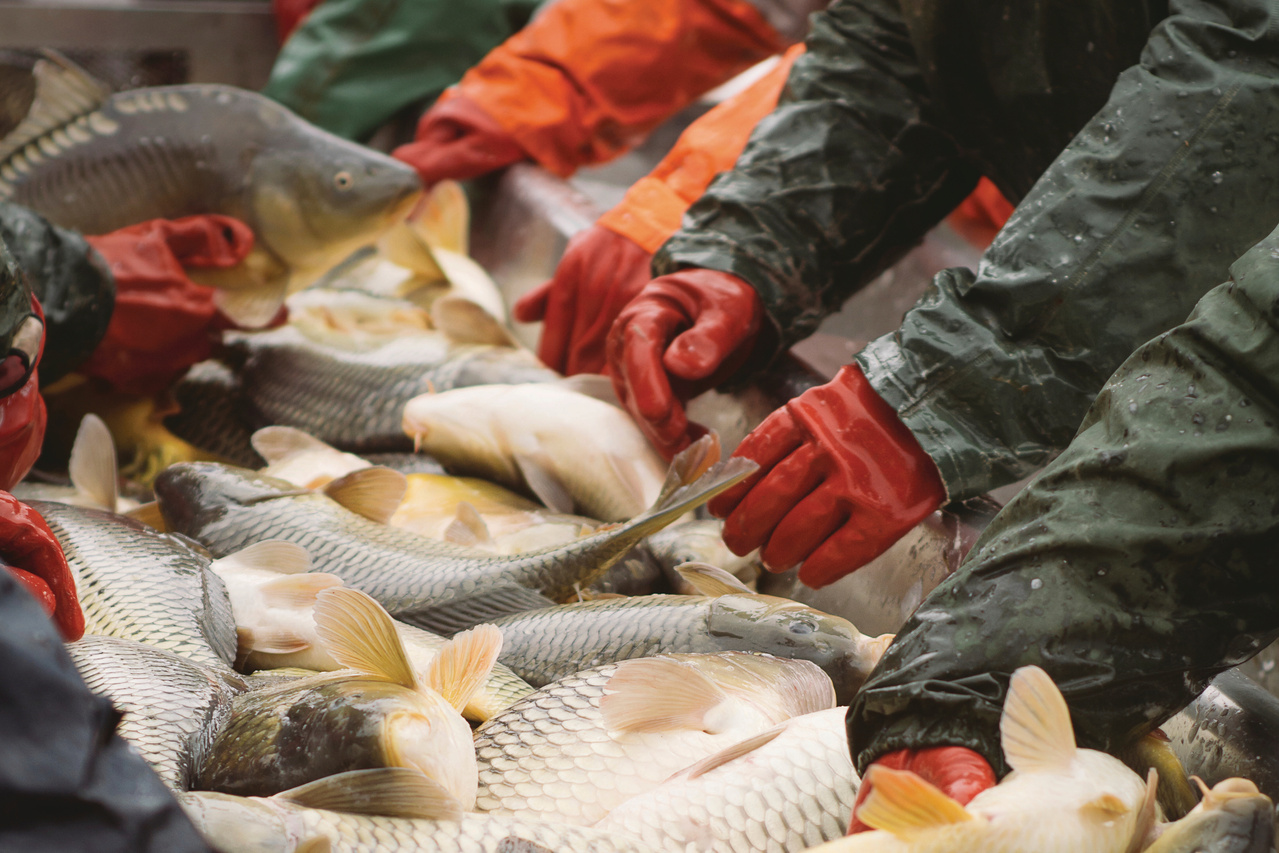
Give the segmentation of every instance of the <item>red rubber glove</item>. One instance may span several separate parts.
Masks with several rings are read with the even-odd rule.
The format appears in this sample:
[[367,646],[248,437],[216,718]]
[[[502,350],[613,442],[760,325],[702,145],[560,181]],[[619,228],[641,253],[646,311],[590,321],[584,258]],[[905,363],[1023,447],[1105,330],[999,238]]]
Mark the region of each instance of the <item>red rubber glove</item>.
[[762,322],[763,306],[755,290],[735,275],[704,269],[690,269],[653,279],[622,310],[611,329],[606,346],[609,370],[617,395],[657,450],[669,459],[701,435],[704,430],[688,422],[682,403],[728,378],[749,356]]
[[107,380],[116,390],[136,394],[153,394],[169,386],[185,369],[211,355],[216,331],[231,326],[214,305],[214,288],[198,285],[189,278],[184,268],[230,268],[242,262],[253,248],[254,236],[246,225],[228,216],[208,215],[172,220],[152,220],[100,236],[85,238],[107,260],[117,285],[115,307],[104,339],[81,368],[81,372]]
[[629,239],[597,224],[572,237],[551,280],[528,293],[515,303],[512,314],[521,322],[544,322],[537,355],[547,365],[563,375],[606,372],[605,344],[609,331],[620,312],[650,280],[651,254]]
[[872,829],[857,819],[857,812],[872,790],[872,768],[879,767],[912,772],[939,789],[961,805],[966,805],[979,793],[993,786],[996,780],[989,763],[978,753],[965,747],[946,746],[912,750],[901,750],[887,754],[872,762],[858,792],[850,822],[849,835]]
[[45,341],[43,312],[37,300],[31,297],[31,312],[14,333],[9,352],[0,362],[0,404],[0,489],[9,490],[25,476],[39,456],[47,422],[46,407],[38,389],[38,367]]
[[40,515],[6,492],[0,492],[0,556],[19,580],[26,584],[49,611],[64,639],[69,642],[79,639],[84,633],[85,624],[70,569],[56,539]]
[[800,579],[814,589],[833,582],[873,560],[944,502],[946,495],[937,468],[890,406],[873,390],[858,367],[849,364],[828,384],[806,391],[769,416],[739,446],[733,455],[753,459],[761,467],[753,476],[709,503],[711,513],[726,519],[723,536],[730,549],[741,556],[762,546],[761,559],[771,571],[783,571],[802,561]]
[[444,179],[466,180],[503,168],[527,158],[526,152],[494,119],[472,100],[463,95],[447,93],[422,116],[417,127],[414,142],[398,147],[392,155],[416,169],[427,187]]

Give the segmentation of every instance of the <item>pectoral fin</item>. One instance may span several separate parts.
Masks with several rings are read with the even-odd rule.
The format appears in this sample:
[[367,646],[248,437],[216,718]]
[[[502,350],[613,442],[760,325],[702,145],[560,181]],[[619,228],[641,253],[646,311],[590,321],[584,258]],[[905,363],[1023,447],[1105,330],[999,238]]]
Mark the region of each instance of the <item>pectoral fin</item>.
[[407,490],[407,479],[399,472],[379,466],[357,470],[331,482],[322,490],[327,496],[349,510],[379,524],[387,524],[402,501]]
[[706,730],[708,713],[726,699],[726,695],[716,683],[698,670],[679,661],[655,657],[623,661],[610,679],[599,705],[606,725],[611,730],[626,732],[653,732],[683,730]]
[[856,817],[872,828],[883,830],[905,840],[922,831],[973,820],[974,816],[956,801],[914,773],[872,765],[862,783],[872,785],[870,794],[856,813]]
[[417,681],[393,621],[380,604],[363,592],[343,587],[335,587],[320,592],[313,612],[317,633],[332,657],[342,665],[374,677],[397,683],[409,688],[416,688]]
[[388,767],[353,771],[332,775],[276,794],[272,799],[283,800],[304,807],[339,812],[391,817],[457,821],[461,819],[463,811],[458,801],[441,785],[417,770],[400,767]]
[[1000,727],[1002,744],[1009,766],[1021,773],[1043,772],[1066,767],[1074,757],[1076,745],[1068,708],[1059,690],[1044,670],[1034,666],[1025,666],[1013,673],[1003,710]]

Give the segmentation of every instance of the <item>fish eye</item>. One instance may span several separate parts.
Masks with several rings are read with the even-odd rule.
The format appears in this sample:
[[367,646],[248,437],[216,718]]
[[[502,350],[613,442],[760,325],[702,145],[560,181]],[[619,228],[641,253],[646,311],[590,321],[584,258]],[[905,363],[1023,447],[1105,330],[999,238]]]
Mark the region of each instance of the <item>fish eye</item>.
[[335,174],[333,181],[336,188],[342,190],[350,188],[353,184],[354,180],[350,172],[346,171],[342,171]]
[[814,633],[817,629],[817,625],[810,620],[804,619],[796,619],[789,624],[789,631],[794,634],[804,635]]

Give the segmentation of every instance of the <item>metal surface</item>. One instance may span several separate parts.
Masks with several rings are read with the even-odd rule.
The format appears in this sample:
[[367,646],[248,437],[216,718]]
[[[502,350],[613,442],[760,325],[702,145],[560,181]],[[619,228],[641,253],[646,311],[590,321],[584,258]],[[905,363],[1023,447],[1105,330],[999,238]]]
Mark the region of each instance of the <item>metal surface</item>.
[[257,90],[266,82],[278,48],[269,2],[251,0],[96,0],[87,3],[74,0],[40,0],[36,2],[0,0],[0,48],[27,50],[52,48],[64,51],[98,53],[172,51],[184,56],[189,77],[184,82],[224,83]]

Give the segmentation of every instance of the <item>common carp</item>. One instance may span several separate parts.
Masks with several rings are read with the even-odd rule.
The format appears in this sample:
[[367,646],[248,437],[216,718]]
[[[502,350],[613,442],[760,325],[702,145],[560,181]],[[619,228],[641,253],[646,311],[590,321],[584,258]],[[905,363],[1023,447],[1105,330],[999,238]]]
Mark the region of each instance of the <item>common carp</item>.
[[[384,469],[359,470],[315,493],[253,472],[210,463],[174,465],[157,478],[155,489],[167,527],[194,538],[221,556],[268,538],[282,538],[305,546],[317,570],[332,573],[349,586],[369,593],[400,620],[446,634],[504,615],[562,600],[601,575],[637,542],[749,475],[755,466],[748,460],[728,460],[706,468],[713,456],[706,438],[675,461],[666,487],[654,507],[629,522],[604,529],[561,546],[510,556],[492,555],[433,540],[384,525],[405,491],[402,477]],[[359,515],[342,505],[335,496],[369,514]],[[387,489],[370,488],[369,477],[384,481]]]
[[185,85],[138,89],[115,94],[61,57],[51,55],[35,64],[36,99],[25,119],[0,142],[0,199],[28,206],[60,226],[99,235],[149,219],[216,213],[239,218],[255,232],[254,247],[246,263],[232,270],[212,272],[200,279],[219,288],[216,300],[223,313],[242,326],[263,326],[276,314],[287,293],[305,287],[338,262],[406,216],[421,195],[421,184],[413,170],[388,156],[321,131],[269,99],[250,91],[217,85]]

